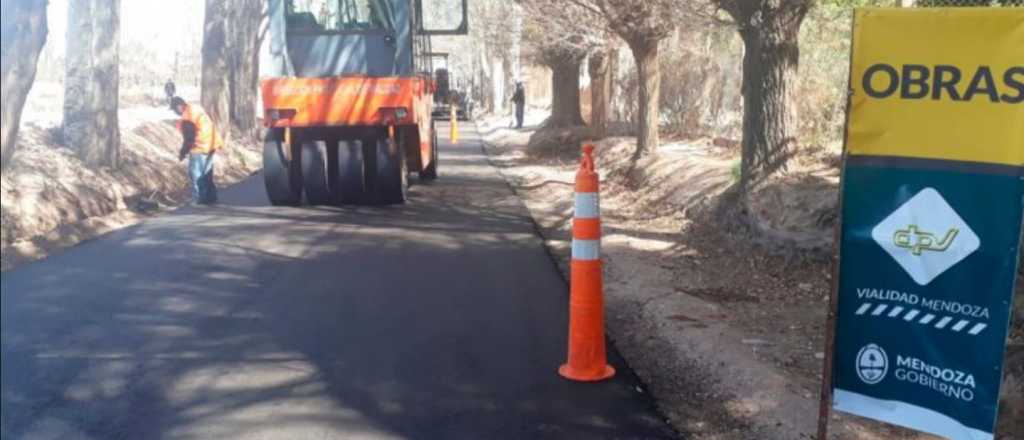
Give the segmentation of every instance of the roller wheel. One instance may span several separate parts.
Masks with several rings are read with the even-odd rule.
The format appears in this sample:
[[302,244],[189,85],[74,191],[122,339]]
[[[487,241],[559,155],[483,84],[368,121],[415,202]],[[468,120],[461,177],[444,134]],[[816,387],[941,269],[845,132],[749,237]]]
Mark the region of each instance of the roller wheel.
[[375,178],[374,191],[375,199],[378,204],[402,204],[407,200],[408,178],[408,172],[405,154],[399,144],[389,138],[384,138],[377,141],[375,168]]
[[366,196],[366,178],[363,149],[363,142],[356,140],[343,140],[338,143],[338,151],[336,160],[337,166],[337,173],[334,179],[335,198],[339,204],[352,204],[364,201]]
[[264,164],[263,172],[267,196],[271,204],[277,206],[296,206],[301,204],[303,184],[301,165],[301,148],[292,148],[290,161],[287,157],[285,149],[289,147],[277,138],[274,130],[268,130],[265,137],[263,160]]
[[430,164],[419,172],[419,176],[421,180],[436,180],[438,177],[438,168],[439,146],[436,132],[432,123],[431,128],[431,137],[432,143]]
[[311,205],[325,205],[330,204],[332,200],[328,177],[327,147],[325,141],[307,141],[302,144],[302,151],[301,158],[303,182],[307,202]]

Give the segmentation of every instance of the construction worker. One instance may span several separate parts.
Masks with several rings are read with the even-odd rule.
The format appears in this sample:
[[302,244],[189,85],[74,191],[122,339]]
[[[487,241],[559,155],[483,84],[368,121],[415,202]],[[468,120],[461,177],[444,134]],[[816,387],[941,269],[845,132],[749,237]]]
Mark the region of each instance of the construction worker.
[[516,128],[519,129],[523,127],[524,112],[525,106],[525,90],[522,81],[517,81],[514,93],[511,100],[515,106]]
[[188,170],[191,182],[192,200],[194,205],[205,205],[217,203],[217,192],[214,180],[214,155],[222,146],[222,140],[218,134],[211,118],[201,107],[189,104],[179,97],[173,97],[171,105],[173,111],[181,117],[177,126],[183,137],[183,141],[179,156],[179,161],[189,157]]
[[168,79],[164,86],[165,93],[168,104],[170,104],[171,101],[176,94],[176,86],[172,79]]

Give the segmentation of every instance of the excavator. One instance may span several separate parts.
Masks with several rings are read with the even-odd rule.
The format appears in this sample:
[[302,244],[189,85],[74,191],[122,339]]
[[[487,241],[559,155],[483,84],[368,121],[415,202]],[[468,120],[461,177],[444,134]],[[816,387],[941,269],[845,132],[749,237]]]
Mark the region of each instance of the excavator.
[[264,139],[264,181],[269,202],[274,206],[370,204],[402,204],[408,199],[409,174],[415,172],[421,182],[437,179],[439,162],[437,135],[432,116],[437,82],[433,76],[431,37],[468,34],[467,0],[268,0],[268,28],[260,53],[260,87],[266,131]]

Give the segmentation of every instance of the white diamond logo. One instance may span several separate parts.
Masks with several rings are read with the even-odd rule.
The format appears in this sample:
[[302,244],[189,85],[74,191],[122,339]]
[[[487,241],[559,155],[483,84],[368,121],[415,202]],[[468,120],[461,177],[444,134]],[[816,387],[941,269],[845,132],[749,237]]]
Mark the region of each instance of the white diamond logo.
[[914,196],[879,224],[872,231],[872,237],[911,277],[916,283],[922,286],[926,285],[980,248],[980,239],[941,195],[938,191],[932,188],[925,188]]

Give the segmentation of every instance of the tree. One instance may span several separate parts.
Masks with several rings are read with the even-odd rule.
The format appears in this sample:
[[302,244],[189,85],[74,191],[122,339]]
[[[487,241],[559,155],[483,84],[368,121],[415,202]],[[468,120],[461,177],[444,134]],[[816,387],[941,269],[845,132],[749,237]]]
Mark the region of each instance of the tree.
[[573,2],[591,10],[598,11],[604,18],[607,26],[626,42],[634,58],[638,72],[638,90],[639,110],[637,147],[633,155],[634,160],[656,152],[659,143],[660,101],[660,72],[658,55],[660,41],[667,37],[673,31],[677,17],[678,6],[674,0],[573,0]]
[[45,44],[48,32],[47,13],[47,0],[1,0],[0,7],[3,12],[0,21],[0,91],[0,159],[0,168],[7,165],[15,150],[22,112],[29,92],[35,80],[39,56]]
[[86,165],[117,167],[120,156],[120,137],[118,115],[119,81],[120,0],[69,0],[67,25],[63,120],[63,136],[65,144],[77,153]]
[[[528,57],[539,64],[536,51],[526,34],[531,28],[535,29],[536,22],[526,16],[533,3],[540,3],[539,0],[473,0],[468,3],[470,20],[469,38],[435,39],[431,42],[433,52],[447,52],[449,66],[464,82],[468,82],[474,98],[486,112],[500,112],[507,109],[514,89],[512,85],[514,80],[524,81],[526,74],[521,67],[523,59]],[[534,31],[534,37],[542,35]]]
[[616,87],[617,79],[616,77],[619,71],[620,60],[619,53],[620,47],[614,43],[610,43],[606,48],[607,53],[605,57],[607,65],[607,73],[606,80],[608,84],[607,91],[608,112],[607,119],[619,119],[613,106],[617,103],[617,96],[618,88]]
[[471,17],[470,37],[462,39],[434,40],[433,44],[439,45],[432,50],[445,50],[450,54],[449,67],[456,71],[464,71],[463,78],[472,78],[474,96],[488,112],[500,111],[507,104],[512,90],[508,83],[517,75],[520,55],[519,41],[522,33],[522,12],[516,3],[500,0],[477,0],[469,2],[469,13]]
[[229,84],[230,103],[229,110],[232,127],[244,135],[255,135],[259,127],[256,110],[258,98],[259,76],[259,49],[265,34],[265,27],[260,25],[266,15],[265,0],[238,0],[231,10],[229,42],[229,63],[230,67]]
[[551,114],[544,126],[551,128],[578,126],[584,125],[581,111],[580,98],[580,70],[586,53],[564,47],[550,46],[540,50],[540,62],[551,69],[552,73],[551,77],[552,89]]
[[799,61],[798,35],[802,23],[813,0],[712,0],[734,20],[744,45],[742,89],[744,115],[739,194],[745,197],[753,187],[776,171],[784,168],[795,148],[796,110],[793,104],[792,85],[796,77]]
[[228,138],[232,130],[246,136],[254,135],[258,128],[257,116],[259,49],[265,32],[261,22],[266,17],[265,0],[206,0],[202,53],[201,98],[202,105],[214,121],[224,137]]
[[201,88],[201,105],[214,122],[224,139],[228,139],[230,132],[224,129],[230,120],[231,96],[231,87],[230,78],[232,74],[230,62],[228,39],[230,6],[231,0],[206,0],[202,49]]
[[591,79],[591,127],[594,139],[604,139],[607,135],[607,127],[612,80],[610,71],[610,50],[598,50],[591,54],[588,63],[588,73]]
[[525,15],[524,37],[531,55],[535,61],[550,68],[552,72],[552,90],[551,115],[545,123],[546,127],[554,128],[584,125],[580,107],[580,71],[583,62],[589,54],[602,44],[604,39],[599,26],[594,26],[593,13],[571,1],[531,0],[521,0]]

